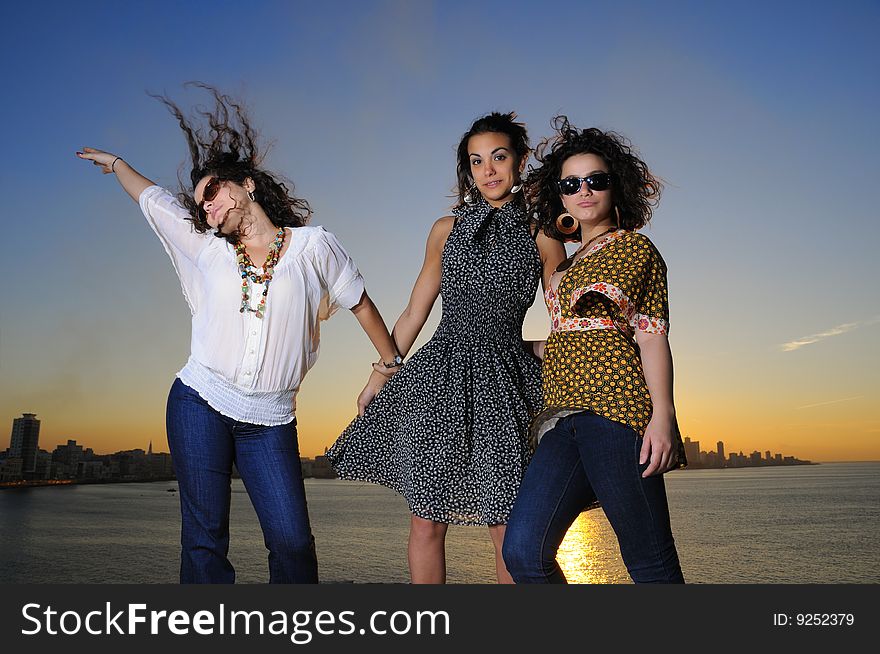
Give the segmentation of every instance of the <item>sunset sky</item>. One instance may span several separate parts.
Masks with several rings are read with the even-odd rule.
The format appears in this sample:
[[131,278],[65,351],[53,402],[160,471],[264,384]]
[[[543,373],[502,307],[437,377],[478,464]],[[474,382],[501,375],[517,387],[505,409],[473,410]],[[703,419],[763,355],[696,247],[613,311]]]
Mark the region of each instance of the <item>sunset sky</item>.
[[[556,113],[566,113],[577,126],[613,129],[629,137],[667,188],[647,233],[668,261],[676,406],[683,433],[711,450],[722,439],[728,452],[767,450],[819,461],[880,459],[880,292],[878,201],[880,116],[880,4],[854,1],[814,6],[800,2],[399,2],[14,3],[0,10],[7,33],[2,43],[4,155],[0,164],[7,275],[0,296],[0,450],[6,448],[14,417],[33,411],[42,421],[40,446],[48,450],[71,437],[100,453],[145,446],[165,451],[164,410],[168,388],[189,354],[189,314],[168,257],[140,213],[115,181],[73,156],[84,145],[113,151],[160,184],[173,187],[186,154],[183,136],[166,110],[145,92],[166,92],[186,108],[208,100],[182,84],[201,79],[245,100],[265,141],[274,144],[265,165],[289,177],[315,210],[313,221],[338,235],[360,267],[374,300],[391,326],[405,305],[422,260],[428,228],[450,208],[456,143],[473,119],[491,110],[516,110],[536,144]],[[321,357],[302,385],[297,412],[302,455],[321,454],[351,419],[375,353],[350,312],[340,312],[323,325]],[[545,338],[549,324],[540,299],[528,314],[524,335]],[[417,344],[428,339],[440,316],[440,302]]]

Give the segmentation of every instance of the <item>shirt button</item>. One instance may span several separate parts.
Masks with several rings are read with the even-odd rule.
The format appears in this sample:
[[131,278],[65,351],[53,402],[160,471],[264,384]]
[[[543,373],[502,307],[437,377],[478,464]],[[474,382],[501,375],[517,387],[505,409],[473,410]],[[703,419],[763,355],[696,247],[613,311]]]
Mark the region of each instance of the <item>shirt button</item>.
[[255,350],[253,349],[252,349],[248,352],[253,355],[254,353],[255,355]]
[[251,374],[251,372],[249,371],[247,371],[245,372],[244,373],[245,376],[250,376]]
[[251,333],[252,335],[256,335],[257,333],[256,329],[255,331],[254,329]]

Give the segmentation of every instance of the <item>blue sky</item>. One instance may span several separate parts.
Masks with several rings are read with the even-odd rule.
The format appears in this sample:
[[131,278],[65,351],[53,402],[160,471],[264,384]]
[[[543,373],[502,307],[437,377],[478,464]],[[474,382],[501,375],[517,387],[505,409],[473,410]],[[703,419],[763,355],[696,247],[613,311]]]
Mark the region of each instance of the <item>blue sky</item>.
[[[390,326],[404,305],[420,265],[429,226],[448,210],[454,175],[454,146],[473,118],[492,110],[517,110],[535,142],[548,134],[551,116],[566,112],[575,124],[613,129],[629,137],[668,186],[648,233],[668,261],[677,404],[684,432],[710,444],[722,438],[731,450],[769,447],[809,458],[879,458],[878,373],[878,219],[875,197],[880,104],[877,2],[818,3],[748,2],[731,3],[336,2],[176,3],[33,3],[1,9],[8,35],[1,44],[7,153],[1,166],[7,269],[13,271],[0,296],[0,422],[32,410],[44,418],[43,444],[72,437],[102,450],[163,440],[164,395],[188,353],[188,314],[166,255],[127,196],[72,154],[84,145],[115,151],[160,184],[173,186],[187,151],[172,117],[145,92],[167,92],[184,107],[207,101],[182,83],[202,79],[244,99],[265,140],[274,143],[266,165],[290,177],[316,210],[313,222],[336,232],[354,256]],[[348,422],[373,354],[351,315],[339,315],[324,327],[321,359],[304,383],[299,412],[304,454],[320,452]],[[538,302],[527,317],[526,336],[537,339],[547,333],[543,307]],[[783,344],[823,333],[815,342],[785,351]],[[437,323],[438,307],[420,342]]]

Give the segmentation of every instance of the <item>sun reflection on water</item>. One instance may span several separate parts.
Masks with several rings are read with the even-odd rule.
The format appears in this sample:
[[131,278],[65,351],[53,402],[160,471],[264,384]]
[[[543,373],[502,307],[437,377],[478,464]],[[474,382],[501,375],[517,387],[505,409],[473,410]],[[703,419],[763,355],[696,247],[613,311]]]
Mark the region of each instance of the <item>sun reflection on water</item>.
[[600,509],[581,513],[569,529],[558,550],[557,560],[569,583],[588,584],[606,584],[629,583],[630,580],[620,556],[615,535]]

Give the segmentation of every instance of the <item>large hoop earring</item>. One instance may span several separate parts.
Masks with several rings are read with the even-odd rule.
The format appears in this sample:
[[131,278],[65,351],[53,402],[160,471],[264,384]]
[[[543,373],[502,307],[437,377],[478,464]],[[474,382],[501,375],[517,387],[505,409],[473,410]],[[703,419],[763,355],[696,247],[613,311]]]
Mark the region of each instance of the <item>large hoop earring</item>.
[[555,223],[557,230],[563,234],[570,235],[577,231],[578,227],[578,224],[574,217],[568,212],[564,212],[557,217]]
[[511,187],[510,191],[513,195],[521,191],[523,187],[523,185],[521,182]]
[[478,192],[478,188],[475,182],[474,182],[463,197],[463,201],[470,206],[476,202],[474,195]]

